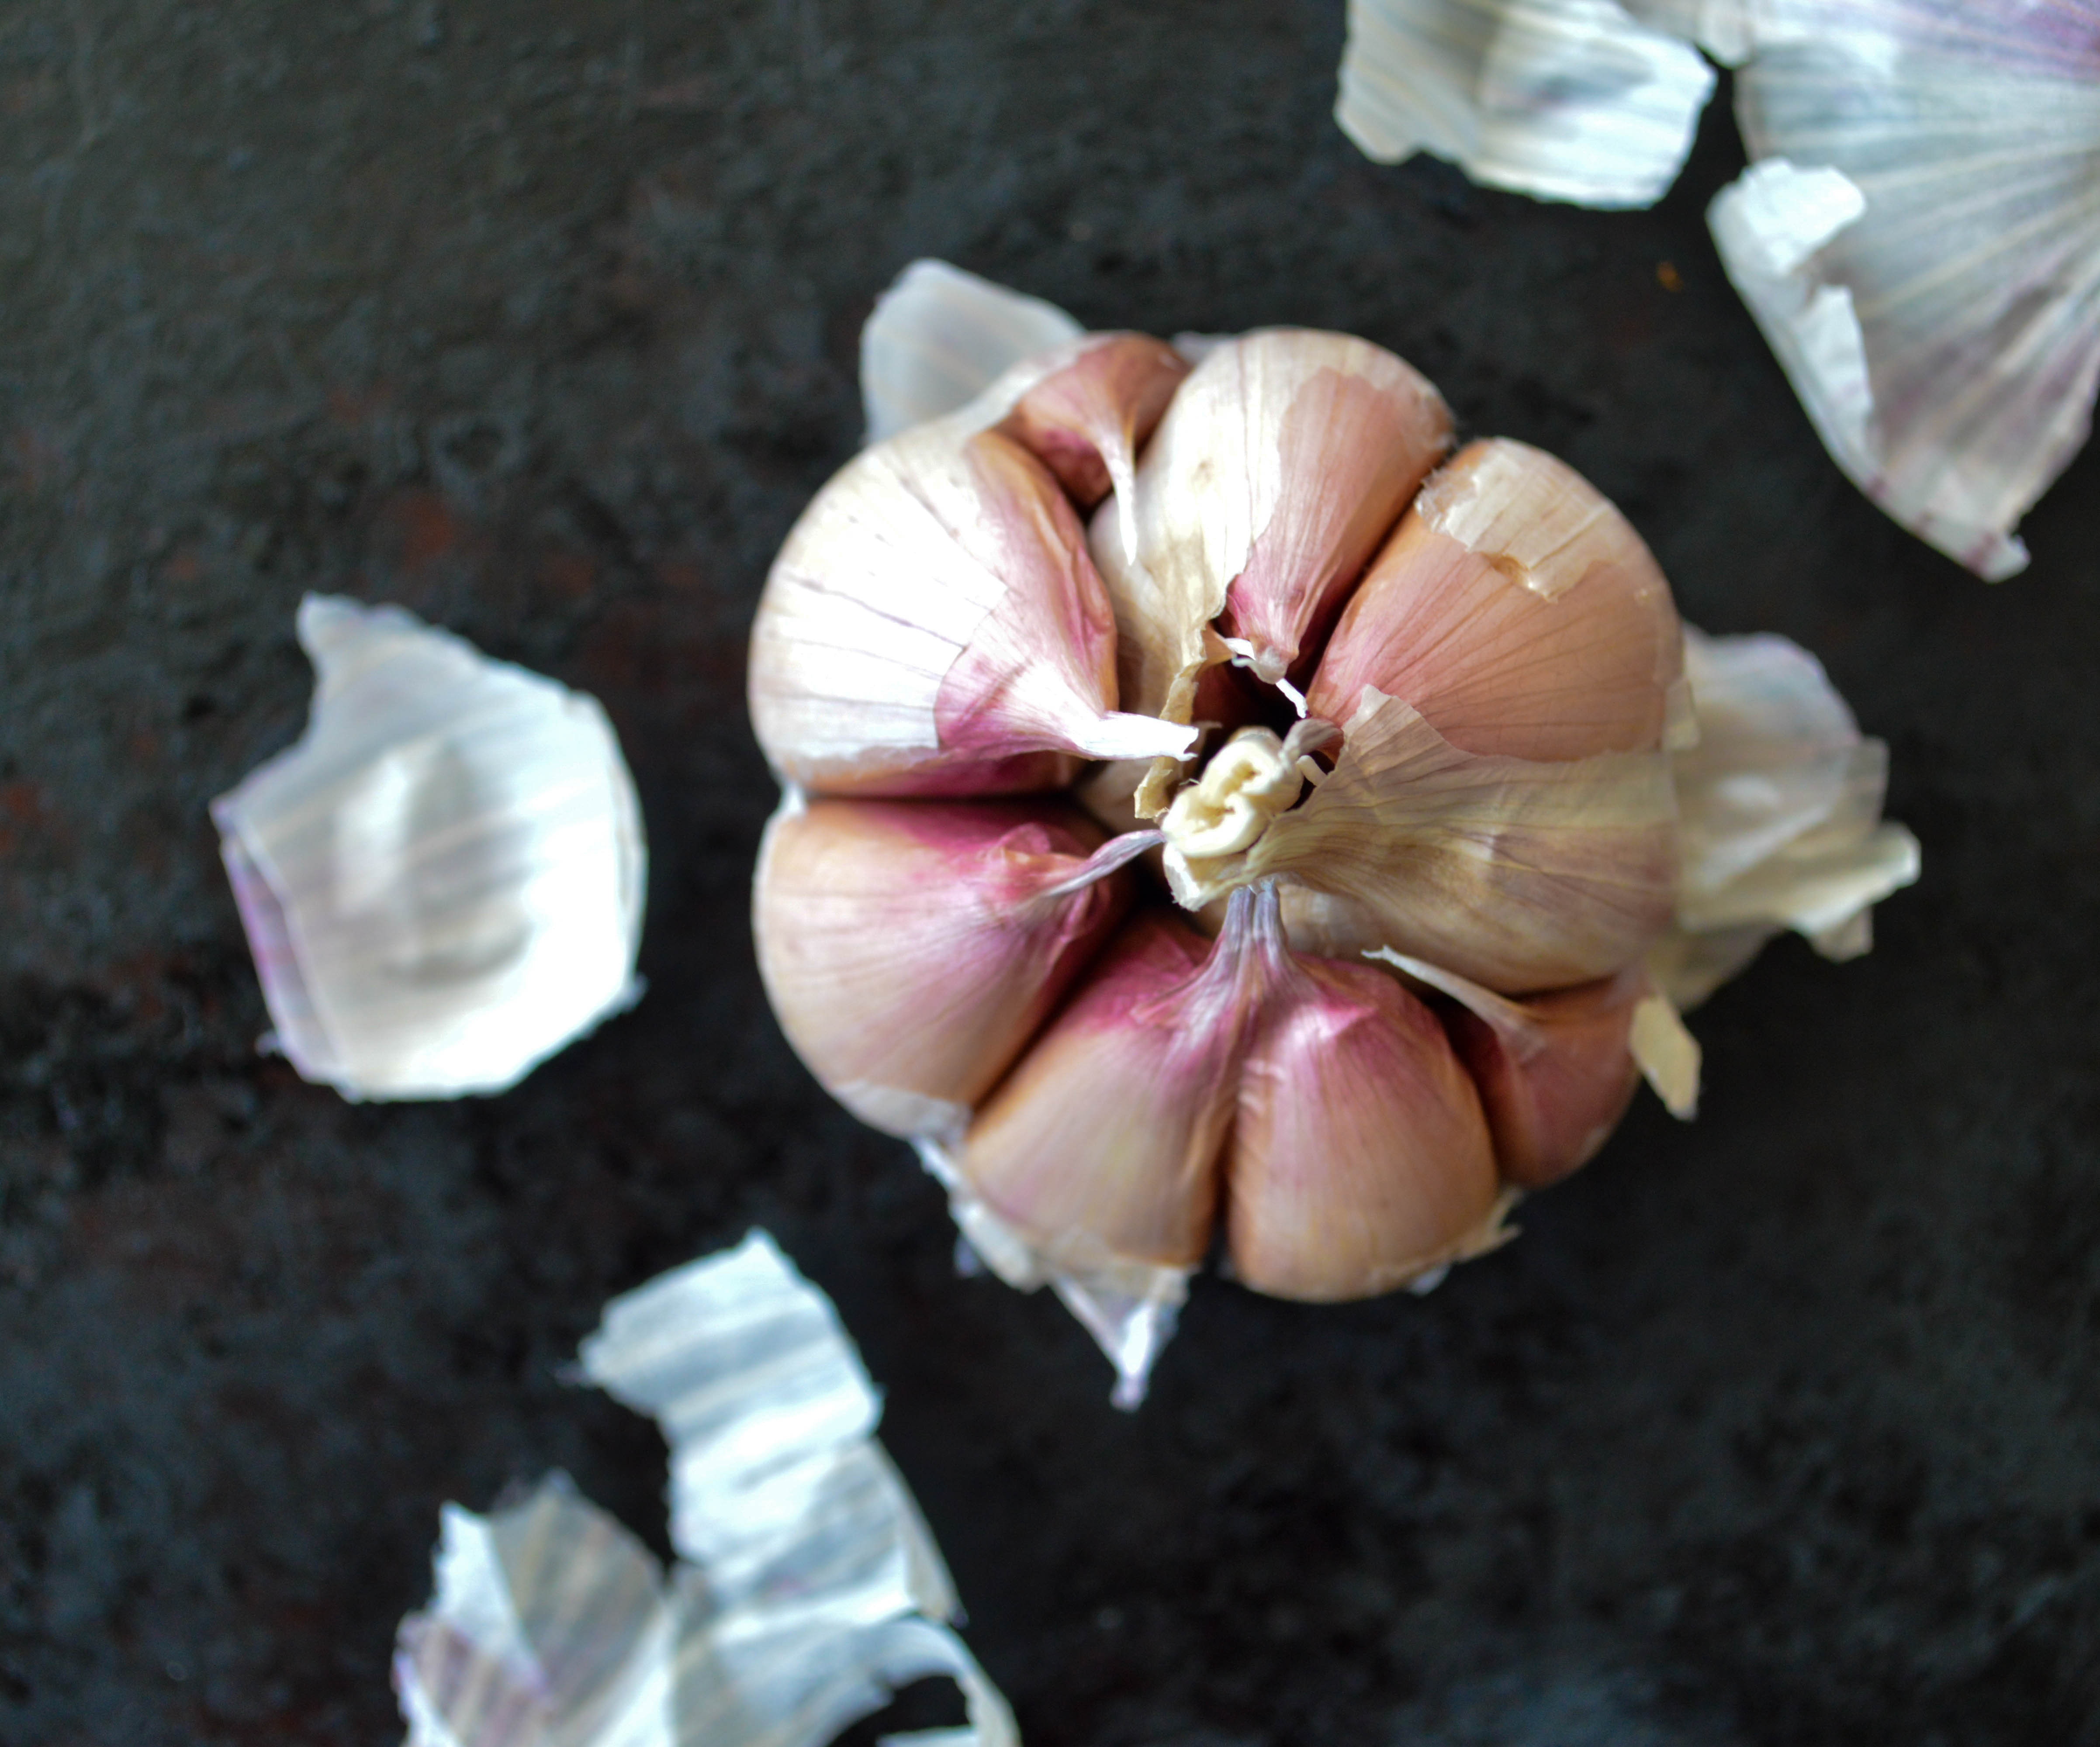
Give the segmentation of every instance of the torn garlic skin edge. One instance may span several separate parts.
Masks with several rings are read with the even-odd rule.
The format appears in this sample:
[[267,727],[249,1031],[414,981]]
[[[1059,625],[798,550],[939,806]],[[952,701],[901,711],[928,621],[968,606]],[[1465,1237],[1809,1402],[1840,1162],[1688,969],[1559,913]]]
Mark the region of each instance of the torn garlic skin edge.
[[759,1230],[739,1247],[679,1269],[612,1302],[580,1353],[585,1377],[660,1424],[670,1448],[670,1540],[679,1559],[668,1574],[624,1527],[554,1474],[523,1501],[483,1516],[447,1505],[431,1607],[402,1622],[394,1679],[414,1747],[822,1747],[911,1679],[946,1674],[963,1689],[968,1726],[889,1738],[904,1747],[1018,1747],[1019,1734],[1006,1701],[946,1622],[960,1614],[951,1580],[908,1489],[872,1436],[881,1404],[832,1308]]
[[1145,1399],[1151,1370],[1174,1331],[1193,1270],[1105,1260],[1097,1268],[1077,1267],[1046,1257],[972,1191],[954,1161],[951,1138],[920,1138],[913,1142],[925,1169],[945,1189],[959,1235],[959,1262],[967,1274],[981,1264],[1012,1288],[1031,1292],[1048,1283],[1108,1358],[1117,1375],[1111,1403],[1127,1411],[1135,1410]]

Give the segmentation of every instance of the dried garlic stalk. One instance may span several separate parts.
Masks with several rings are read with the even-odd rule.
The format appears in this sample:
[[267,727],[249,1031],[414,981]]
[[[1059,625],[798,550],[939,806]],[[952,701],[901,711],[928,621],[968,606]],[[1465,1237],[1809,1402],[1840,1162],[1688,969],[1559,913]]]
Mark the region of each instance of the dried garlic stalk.
[[620,1523],[580,1498],[562,1474],[488,1517],[446,1506],[432,1606],[401,1625],[394,1676],[412,1747],[821,1747],[911,1679],[947,1674],[964,1690],[969,1726],[889,1738],[930,1747],[1019,1747],[1006,1702],[946,1623],[960,1612],[947,1571],[907,1487],[872,1436],[881,1405],[829,1302],[788,1264],[766,1233],[755,1231],[738,1248],[690,1264],[613,1301],[580,1355],[589,1379],[658,1421],[671,1448],[670,1538],[679,1560],[668,1574]]
[[1352,0],[1336,119],[1369,156],[1392,163],[1426,148],[1492,186],[1598,206],[1646,205],[1661,195],[1683,163],[1713,77],[1689,43],[1736,67],[1736,107],[1753,165],[1714,200],[1708,216],[1724,266],[1764,332],[1833,460],[1890,516],[1980,575],[1996,581],[2025,568],[2028,556],[2010,530],[2085,441],[2100,372],[2100,2],[1961,6],[1939,0]]
[[[1696,1104],[1699,1054],[1676,1012],[1784,926],[1835,953],[1864,946],[1865,907],[1915,874],[1916,844],[1878,818],[1883,763],[1807,656],[1771,638],[1687,642],[1655,561],[1617,509],[1562,462],[1511,441],[1479,442],[1446,459],[1451,420],[1436,390],[1397,358],[1348,336],[1274,330],[1207,343],[1195,367],[1136,335],[1070,338],[1009,366],[964,405],[954,368],[916,403],[932,416],[851,462],[806,511],[773,569],[752,641],[752,717],[787,794],[761,847],[753,909],[761,970],[787,1035],[822,1083],[865,1120],[915,1141],[977,1255],[1016,1285],[1052,1284],[1117,1364],[1118,1401],[1135,1403],[1195,1269],[1220,1239],[1232,1271],[1255,1289],[1304,1300],[1349,1299],[1426,1282],[1505,1240],[1514,1196],[1574,1170],[1603,1144],[1643,1072],[1679,1116]],[[920,266],[886,297],[867,343],[871,382],[894,383],[916,357],[977,355],[1010,293]],[[968,341],[943,348],[963,284]]]
[[646,851],[634,791],[611,727],[596,701],[475,649],[399,609],[310,595],[299,609],[297,631],[318,673],[310,722],[301,740],[212,804],[226,863],[281,1050],[301,1074],[354,1098],[425,1098],[500,1091],[639,995],[633,972],[646,881]]

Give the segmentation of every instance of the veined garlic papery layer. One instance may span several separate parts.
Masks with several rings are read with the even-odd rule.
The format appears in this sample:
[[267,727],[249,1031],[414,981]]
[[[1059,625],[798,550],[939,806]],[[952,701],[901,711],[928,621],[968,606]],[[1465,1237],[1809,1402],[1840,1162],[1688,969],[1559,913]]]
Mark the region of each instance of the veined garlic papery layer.
[[311,719],[301,740],[212,804],[223,851],[280,1049],[301,1074],[354,1098],[423,1098],[502,1091],[551,1054],[633,1001],[646,856],[633,788],[610,724],[595,700],[476,650],[399,609],[310,596],[299,609],[298,633],[318,673]]
[[432,1604],[401,1624],[394,1680],[412,1747],[823,1747],[911,1680],[948,1675],[963,1689],[967,1727],[885,1737],[905,1747],[1017,1747],[1018,1733],[1004,1700],[946,1622],[960,1613],[950,1576],[907,1486],[873,1436],[881,1402],[829,1301],[796,1271],[765,1233],[755,1230],[740,1246],[679,1268],[612,1301],[580,1355],[585,1378],[656,1421],[670,1450],[670,1573],[618,1520],[582,1498],[561,1473],[488,1516],[446,1505]]
[[1869,497],[1900,523],[1982,576],[1996,581],[2025,568],[2028,556],[2011,530],[2085,441],[2100,372],[2100,0],[1965,5],[1949,0],[1351,0],[1335,116],[1367,155],[1388,163],[1427,149],[1491,186],[1602,207],[1649,205],[1674,180],[1714,79],[1692,43],[1730,66],[1750,168],[1714,200],[1708,218],[1723,266],[1767,337],[1831,455]]
[[[1882,767],[1824,683],[1737,710],[1702,761],[1684,640],[1663,575],[1624,517],[1564,463],[1505,439],[1450,450],[1450,419],[1435,389],[1401,360],[1360,338],[1282,329],[1206,344],[1194,364],[1136,335],[1061,339],[951,407],[908,368],[955,325],[979,345],[1011,293],[923,265],[899,281],[870,328],[871,382],[914,381],[925,420],[870,447],[818,494],[774,566],[752,639],[752,719],[788,794],[762,847],[753,900],[760,966],[785,1032],[819,1081],[866,1120],[916,1141],[982,1260],[1015,1284],[1052,1283],[1108,1350],[1133,1402],[1193,1271],[1220,1242],[1232,1271],[1254,1288],[1308,1300],[1357,1297],[1423,1282],[1502,1241],[1515,1192],[1555,1181],[1596,1152],[1644,1071],[1679,1115],[1696,1102],[1698,1057],[1670,997],[1713,929],[1735,959],[1788,925],[1830,943],[1908,872],[1846,834]],[[1796,875],[1836,874],[1842,920],[1800,897]],[[1778,777],[1785,798],[1759,814],[1741,792]]]

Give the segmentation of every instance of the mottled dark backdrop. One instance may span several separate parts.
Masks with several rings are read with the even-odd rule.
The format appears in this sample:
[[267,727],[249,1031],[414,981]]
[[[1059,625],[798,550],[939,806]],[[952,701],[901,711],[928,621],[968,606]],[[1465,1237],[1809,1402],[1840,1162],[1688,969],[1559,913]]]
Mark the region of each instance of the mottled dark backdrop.
[[[1476,191],[1444,165],[1370,166],[1330,122],[1339,2],[478,0],[14,0],[0,11],[0,1740],[28,1747],[386,1740],[393,1625],[426,1595],[438,1509],[558,1465],[661,1547],[661,1450],[652,1429],[559,1375],[607,1296],[764,1222],[837,1301],[890,1400],[885,1432],[954,1564],[979,1651],[1038,1747],[1493,1742],[1498,1747],[1914,1747],[2100,1741],[2100,1177],[2095,1163],[2096,458],[2088,456],[2029,521],[2032,572],[1990,590],[1887,524],[1836,473],[1713,260],[1701,213],[1740,160],[1719,108],[1679,191],[1651,214],[1588,214]],[[1786,943],[1700,1015],[1709,1094],[1689,1129],[1646,1103],[1595,1167],[1525,1209],[1524,1239],[1426,1299],[1307,1310],[1202,1284],[1140,1416],[1111,1412],[1105,1366],[1054,1302],[955,1278],[942,1204],[903,1148],[857,1129],[813,1089],[766,1015],[745,935],[746,874],[771,794],[739,702],[743,631],[770,552],[858,434],[855,336],[876,291],[924,253],[1049,296],[1097,325],[1218,331],[1287,321],[1361,331],[1425,368],[1470,425],[1556,448],[1625,505],[1705,627],[1779,629],[1812,647],[1895,757],[1892,808],[1925,842],[1926,882],[1886,906],[1873,957],[1834,967]],[[291,614],[309,587],[394,601],[602,697],[625,738],[653,838],[645,1001],[501,1100],[354,1108],[253,1051],[267,1021],[214,851],[205,803],[298,731],[310,684]]]

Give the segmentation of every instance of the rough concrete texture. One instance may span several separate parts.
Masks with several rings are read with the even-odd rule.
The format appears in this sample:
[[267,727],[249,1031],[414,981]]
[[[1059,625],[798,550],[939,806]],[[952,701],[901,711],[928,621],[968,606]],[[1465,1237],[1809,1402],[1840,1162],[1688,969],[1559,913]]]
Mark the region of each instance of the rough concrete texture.
[[[561,1377],[606,1297],[763,1222],[837,1302],[889,1397],[885,1434],[954,1563],[976,1648],[1015,1702],[1030,1747],[1248,1747],[1269,1743],[1718,1747],[2100,1742],[2100,1113],[2093,1067],[2098,459],[2089,455],[2029,521],[2032,572],[1988,589],[1886,523],[1833,469],[1713,259],[1701,213],[1740,158],[1719,107],[1678,191],[1652,213],[1591,214],[1476,191],[1445,166],[1368,165],[1330,122],[1339,0],[607,0],[295,5],[289,0],[18,0],[0,13],[0,1738],[28,1747],[384,1740],[393,1625],[426,1595],[438,1510],[557,1466],[661,1547],[661,1448],[646,1425]],[[955,1278],[942,1201],[903,1149],[855,1127],[813,1089],[766,1014],[745,933],[748,868],[772,794],[740,702],[743,635],[768,559],[800,506],[856,442],[855,335],[874,293],[915,254],[938,253],[1114,326],[1218,331],[1290,321],[1362,332],[1424,367],[1469,425],[1557,449],[1619,500],[1652,543],[1696,623],[1800,639],[1894,750],[1893,809],[1926,843],[1926,882],[1885,907],[1873,956],[1836,967],[1785,943],[1699,1015],[1709,1091],[1689,1128],[1645,1104],[1592,1168],[1524,1209],[1523,1239],[1424,1299],[1307,1309],[1203,1283],[1139,1416],[1110,1410],[1105,1366],[1053,1301]],[[254,1052],[265,1022],[205,805],[298,730],[310,684],[291,618],[309,587],[394,601],[605,700],[637,771],[655,852],[643,1003],[500,1099],[355,1108]]]

